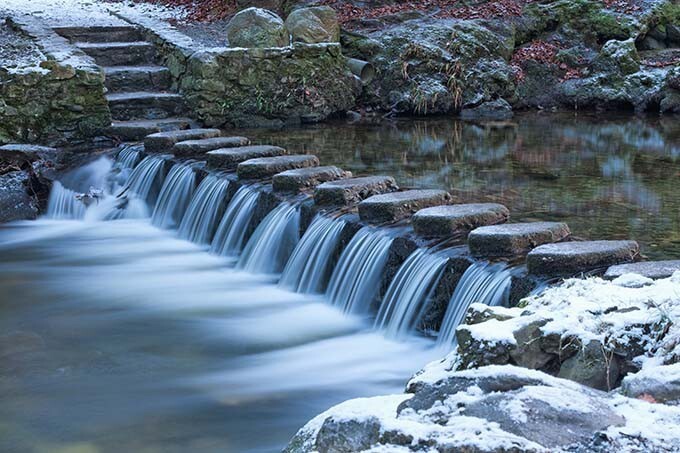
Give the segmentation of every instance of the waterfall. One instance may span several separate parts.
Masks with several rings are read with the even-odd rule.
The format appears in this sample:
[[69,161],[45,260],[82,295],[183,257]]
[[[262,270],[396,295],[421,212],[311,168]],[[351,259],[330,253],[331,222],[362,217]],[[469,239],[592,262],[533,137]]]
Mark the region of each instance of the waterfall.
[[210,243],[214,234],[217,223],[224,209],[225,201],[228,191],[229,181],[222,177],[215,175],[208,175],[202,181],[196,190],[186,211],[180,224],[179,231],[179,237],[199,244],[206,245]]
[[368,313],[378,293],[385,265],[387,261],[389,249],[393,240],[382,231],[369,227],[364,227],[355,235],[342,253],[328,286],[327,295],[332,304],[340,308],[346,313],[364,314]]
[[191,165],[179,163],[173,166],[165,180],[152,215],[152,224],[158,227],[166,229],[172,229],[178,227],[187,208],[190,202],[195,189],[196,176]]
[[462,322],[469,307],[474,303],[482,303],[493,306],[500,305],[507,301],[511,284],[512,270],[504,263],[489,264],[488,262],[476,262],[465,271],[456,288],[447,308],[438,338],[438,345],[448,348],[455,346],[456,342],[455,333],[458,326]]
[[223,256],[237,256],[242,250],[247,228],[253,216],[260,192],[243,185],[236,193],[228,206],[226,211],[218,227],[211,245],[211,252]]
[[298,242],[299,236],[299,224],[300,220],[299,205],[287,203],[282,203],[265,217],[257,228],[248,242],[237,265],[238,268],[255,273],[273,274],[281,272]]
[[86,207],[77,197],[78,193],[63,186],[59,181],[54,181],[48,200],[47,217],[55,219],[81,219],[85,216]]
[[125,188],[120,191],[116,196],[120,197],[129,193],[151,206],[155,205],[161,187],[163,182],[164,174],[163,170],[166,164],[167,156],[148,156],[138,164],[132,172]]
[[428,300],[441,276],[447,262],[447,257],[441,253],[437,253],[425,248],[419,248],[411,254],[401,266],[390,285],[381,303],[375,326],[386,331],[388,337],[397,338],[409,333],[417,324],[427,306]]
[[296,247],[283,272],[279,285],[284,288],[303,293],[323,293],[327,278],[331,271],[333,254],[338,245],[342,231],[346,224],[343,220],[330,218],[318,214]]
[[135,147],[128,147],[121,150],[118,154],[116,160],[116,166],[122,169],[133,169],[139,162],[141,156],[139,148]]

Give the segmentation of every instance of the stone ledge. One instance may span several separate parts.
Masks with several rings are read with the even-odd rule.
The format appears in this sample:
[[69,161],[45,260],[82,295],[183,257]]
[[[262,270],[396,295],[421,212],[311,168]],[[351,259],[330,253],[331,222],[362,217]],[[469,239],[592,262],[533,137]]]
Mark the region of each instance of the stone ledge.
[[579,273],[593,271],[606,268],[613,265],[632,262],[639,258],[639,244],[634,241],[604,241],[565,242],[554,244],[546,244],[538,247],[530,252],[527,256],[527,267],[530,274],[551,277],[565,277],[574,275]]
[[279,192],[297,192],[303,189],[313,187],[325,182],[352,177],[351,173],[334,166],[325,166],[321,167],[314,167],[290,170],[274,175],[273,180],[273,190]]
[[221,131],[218,129],[187,129],[185,130],[179,130],[160,132],[148,135],[144,140],[145,150],[148,152],[168,152],[173,148],[176,143],[192,139],[209,138],[221,136]]
[[193,155],[205,153],[213,150],[246,146],[250,144],[250,140],[248,138],[239,136],[220,136],[216,137],[181,141],[175,144],[172,149],[171,153],[181,156]]
[[285,156],[267,157],[251,159],[241,163],[237,167],[237,174],[239,179],[265,179],[287,170],[309,167],[315,167],[319,165],[319,160],[317,156],[311,155],[289,155]]
[[361,220],[372,223],[380,223],[397,221],[408,217],[418,210],[429,207],[441,205],[450,202],[451,197],[448,192],[441,190],[432,190],[425,189],[421,190],[407,190],[407,191],[375,195],[363,201],[359,204],[359,213]]
[[397,191],[398,187],[394,179],[389,176],[371,176],[365,177],[352,178],[329,182],[318,185],[314,195],[315,203],[321,206],[344,206],[360,202],[365,199],[378,194]]
[[462,233],[466,233],[479,227],[504,223],[509,219],[509,211],[504,205],[493,203],[481,203],[477,204],[462,204],[432,207],[423,209],[415,213],[412,218],[412,223],[416,234],[425,237],[445,237]]
[[570,233],[569,227],[564,223],[552,222],[530,222],[526,223],[507,224],[481,227],[474,230],[468,235],[468,244],[473,256],[489,258],[500,257],[511,257],[524,255],[537,246],[548,243],[561,241],[569,237]]
[[43,159],[51,160],[56,157],[57,151],[55,148],[28,144],[8,144],[0,147],[0,162],[6,161],[19,162],[32,162]]
[[230,148],[218,149],[210,151],[206,154],[208,166],[212,168],[231,170],[235,169],[240,163],[257,158],[281,156],[287,154],[287,150],[281,147],[266,145],[257,145],[253,146],[244,146],[236,148]]
[[675,271],[680,271],[680,260],[667,260],[665,261],[651,261],[616,265],[609,267],[604,276],[605,279],[612,280],[628,273],[634,273],[652,279],[661,279],[671,277]]

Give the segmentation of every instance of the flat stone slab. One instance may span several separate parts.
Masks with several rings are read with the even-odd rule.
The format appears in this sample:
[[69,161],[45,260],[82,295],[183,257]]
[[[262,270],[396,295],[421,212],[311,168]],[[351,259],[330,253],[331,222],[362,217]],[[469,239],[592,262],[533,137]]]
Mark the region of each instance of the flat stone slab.
[[609,267],[604,276],[605,279],[612,280],[626,274],[631,273],[640,275],[652,279],[661,279],[671,277],[675,271],[680,271],[680,260],[668,260],[664,261],[650,261],[616,265]]
[[398,187],[394,178],[387,176],[370,176],[366,177],[351,178],[322,183],[315,190],[314,198],[317,205],[324,206],[343,206],[358,203],[367,198],[379,194],[398,191]]
[[27,161],[31,162],[42,159],[53,159],[58,151],[54,148],[37,145],[27,144],[7,144],[0,147],[0,161],[22,162]]
[[251,159],[241,163],[237,167],[237,174],[240,179],[265,179],[287,170],[310,167],[315,167],[319,165],[319,160],[317,156],[311,155],[288,155],[286,156],[267,157]]
[[570,235],[569,227],[565,223],[553,222],[530,222],[526,223],[505,224],[481,227],[473,230],[468,237],[468,244],[473,257],[511,257],[524,255],[536,247],[544,244],[561,241]]
[[239,136],[219,136],[217,137],[187,140],[176,143],[173,147],[171,152],[178,156],[183,156],[201,154],[210,151],[218,149],[246,146],[250,144],[250,140],[248,138]]
[[287,150],[281,147],[266,145],[256,145],[254,146],[244,146],[236,148],[227,148],[217,149],[210,151],[206,154],[208,166],[212,168],[231,170],[235,169],[240,163],[249,160],[259,158],[281,156],[287,154]]
[[323,166],[321,167],[313,167],[290,170],[274,175],[273,180],[273,190],[279,192],[297,192],[303,189],[316,186],[324,182],[351,177],[352,173],[341,169],[335,166]]
[[634,262],[639,256],[639,246],[636,241],[600,241],[566,242],[554,244],[546,244],[538,247],[530,252],[527,256],[527,267],[530,274],[551,277],[564,277],[599,269],[603,269],[613,265]]
[[421,209],[433,206],[437,206],[451,202],[451,197],[449,193],[443,190],[424,190],[410,190],[385,194],[375,195],[359,203],[358,209],[361,220],[372,223],[380,223],[397,221],[406,218]]
[[201,128],[197,129],[177,130],[160,132],[148,135],[144,140],[145,150],[148,152],[168,152],[173,148],[176,143],[189,140],[217,137],[221,135],[221,131],[218,129],[206,129]]
[[437,206],[423,209],[415,213],[412,218],[412,224],[416,234],[425,237],[444,237],[471,231],[478,227],[501,224],[507,221],[510,214],[508,209],[503,205],[495,203],[481,203],[477,204],[464,204]]

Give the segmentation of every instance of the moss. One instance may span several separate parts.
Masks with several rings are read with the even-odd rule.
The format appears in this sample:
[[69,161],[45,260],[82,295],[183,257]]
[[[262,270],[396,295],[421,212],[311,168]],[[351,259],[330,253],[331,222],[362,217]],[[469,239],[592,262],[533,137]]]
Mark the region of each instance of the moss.
[[671,1],[668,1],[657,6],[652,12],[650,22],[654,24],[660,24],[664,25],[671,24],[680,25],[680,3],[676,3]]

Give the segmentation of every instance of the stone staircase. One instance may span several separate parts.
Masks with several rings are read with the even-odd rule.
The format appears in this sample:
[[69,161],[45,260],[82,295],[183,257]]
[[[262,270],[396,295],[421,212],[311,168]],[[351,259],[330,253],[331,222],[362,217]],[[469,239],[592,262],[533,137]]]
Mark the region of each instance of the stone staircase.
[[107,97],[113,121],[106,134],[122,141],[137,141],[153,133],[188,129],[196,126],[195,122],[186,117],[187,109],[181,95],[172,89],[172,80],[169,70],[165,67],[157,64],[159,59],[154,45],[145,40],[143,33],[135,26],[108,26],[100,27],[57,28],[56,32],[69,39],[72,43],[94,59],[105,73],[105,83],[108,90]]

